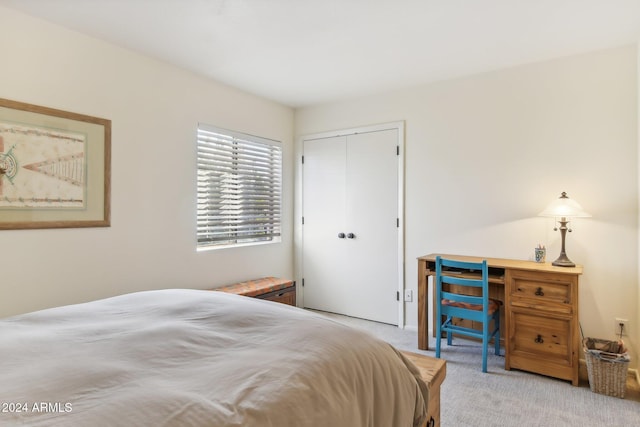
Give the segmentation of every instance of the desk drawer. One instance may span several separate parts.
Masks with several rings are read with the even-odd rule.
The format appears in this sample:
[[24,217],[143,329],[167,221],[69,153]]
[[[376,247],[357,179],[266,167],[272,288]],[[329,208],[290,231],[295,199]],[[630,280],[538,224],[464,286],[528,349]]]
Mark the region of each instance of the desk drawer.
[[511,347],[512,354],[524,353],[547,360],[553,360],[570,363],[572,351],[570,339],[571,335],[571,317],[542,317],[535,314],[524,311],[513,310],[512,314]]
[[562,304],[571,305],[574,298],[572,291],[571,281],[561,276],[533,274],[526,272],[518,272],[513,274],[510,289],[510,296],[515,300],[521,298],[528,299],[531,303],[540,305],[555,304]]
[[575,324],[572,316],[537,316],[536,312],[512,309],[509,329],[507,360],[505,364],[506,369],[520,369],[540,374],[572,381],[573,385],[578,385],[578,349],[575,337]]

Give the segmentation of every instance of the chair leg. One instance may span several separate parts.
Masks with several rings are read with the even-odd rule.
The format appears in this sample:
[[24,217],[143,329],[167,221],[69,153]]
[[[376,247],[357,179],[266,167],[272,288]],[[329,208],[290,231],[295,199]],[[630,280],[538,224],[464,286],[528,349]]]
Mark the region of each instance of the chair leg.
[[494,321],[496,332],[494,336],[495,355],[500,355],[500,315],[498,310],[494,316]]
[[440,359],[441,343],[442,325],[442,321],[441,316],[437,316],[440,317],[437,319],[436,326],[436,340],[435,357]]
[[[452,345],[452,332],[448,331],[447,332],[447,345],[450,346]],[[452,319],[451,317],[447,317],[446,323],[450,326],[452,323]]]
[[489,331],[489,322],[486,320],[483,324],[482,350],[482,372],[485,373],[487,372],[487,355],[488,351]]

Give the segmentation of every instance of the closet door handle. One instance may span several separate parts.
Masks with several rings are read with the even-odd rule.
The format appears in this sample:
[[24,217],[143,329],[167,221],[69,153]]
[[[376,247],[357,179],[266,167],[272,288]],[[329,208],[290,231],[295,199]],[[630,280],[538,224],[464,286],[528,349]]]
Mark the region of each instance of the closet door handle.
[[355,234],[351,233],[348,233],[347,236],[347,238],[352,239],[356,238],[355,237]]
[[345,233],[342,233],[342,232],[338,234],[338,238],[343,239],[345,238]]

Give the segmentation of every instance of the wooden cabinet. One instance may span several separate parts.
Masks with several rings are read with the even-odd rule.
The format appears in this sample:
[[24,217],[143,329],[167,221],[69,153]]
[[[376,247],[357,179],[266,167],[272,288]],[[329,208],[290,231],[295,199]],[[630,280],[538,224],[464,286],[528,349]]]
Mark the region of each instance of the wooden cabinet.
[[506,345],[505,358],[505,369],[520,369],[571,381],[573,385],[578,385],[578,369],[580,346],[578,318],[578,274],[574,274],[508,269],[505,274]]
[[256,295],[256,298],[262,299],[266,299],[271,301],[278,302],[294,306],[296,306],[296,294],[295,285],[275,291],[262,294]]
[[230,293],[278,302],[294,306],[296,306],[296,285],[293,280],[274,277],[264,277],[262,278],[232,284],[216,288],[212,290]]
[[438,359],[428,356],[405,351],[400,352],[419,369],[422,378],[427,385],[429,390],[428,412],[425,422],[422,427],[441,427],[440,415],[441,411],[440,406],[440,388],[446,376],[446,362],[442,359]]

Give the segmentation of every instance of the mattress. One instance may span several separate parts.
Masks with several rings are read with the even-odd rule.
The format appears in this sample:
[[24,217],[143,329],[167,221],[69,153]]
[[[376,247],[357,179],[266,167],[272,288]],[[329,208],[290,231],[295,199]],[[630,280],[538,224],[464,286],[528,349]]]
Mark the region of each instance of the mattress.
[[427,412],[428,391],[417,369],[392,346],[370,335],[316,313],[278,303],[219,292],[176,289],[132,293],[82,304],[53,308],[0,320],[0,425],[61,426],[226,426],[297,427],[311,426],[350,427],[396,427],[421,425]]

